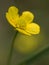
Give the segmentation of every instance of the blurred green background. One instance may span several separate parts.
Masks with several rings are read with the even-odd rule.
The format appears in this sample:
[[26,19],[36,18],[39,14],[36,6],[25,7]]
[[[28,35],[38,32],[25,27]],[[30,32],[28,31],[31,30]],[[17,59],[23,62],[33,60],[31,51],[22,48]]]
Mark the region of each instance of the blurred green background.
[[[19,39],[23,36],[21,36],[22,34],[16,32],[12,26],[8,23],[5,17],[5,14],[9,7],[13,5],[17,7],[18,7],[20,12],[18,13],[22,14],[20,13],[26,10],[28,10],[34,13],[35,17],[34,21],[40,25],[41,29],[41,31],[39,35],[33,36],[35,39],[35,40],[39,41],[37,42],[38,44],[37,48],[33,51],[32,52],[31,54],[23,54],[19,52],[13,47],[10,61],[10,65],[20,65],[18,64],[27,65],[49,65],[49,0],[3,0],[5,1],[1,0],[0,1],[0,65],[8,65],[9,58],[10,56],[12,43],[16,33],[17,37],[16,35],[16,43],[18,43],[22,42],[24,40],[23,38],[21,42],[21,39]],[[28,40],[29,38],[29,42],[32,38],[25,36]],[[32,42],[34,41],[30,42],[30,43],[34,43]],[[26,44],[26,41],[25,42]]]

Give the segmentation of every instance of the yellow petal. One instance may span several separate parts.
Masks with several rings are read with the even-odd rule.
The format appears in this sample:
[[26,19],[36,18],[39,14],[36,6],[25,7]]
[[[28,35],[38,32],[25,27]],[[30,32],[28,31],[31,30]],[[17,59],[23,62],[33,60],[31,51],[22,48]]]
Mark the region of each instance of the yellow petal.
[[16,29],[16,30],[26,35],[32,36],[30,35],[32,34],[25,32],[27,31],[17,28]]
[[11,6],[8,10],[8,14],[10,14],[10,16],[16,23],[17,21],[18,17],[19,19],[18,8],[14,7],[16,6]]
[[10,8],[9,6],[8,12],[11,16],[12,17],[16,18],[18,15],[18,8],[14,7],[16,6],[11,6]]
[[7,14],[6,12],[6,17],[9,23],[14,27],[16,27],[16,25],[18,21],[19,17],[18,10],[15,6],[11,6],[8,10]]
[[33,13],[32,13],[28,11],[24,11],[22,14],[22,18],[28,23],[29,23],[33,21],[34,17]]
[[40,30],[40,26],[38,24],[34,23],[29,23],[31,24],[27,24],[26,28],[26,32],[30,33],[31,34],[39,34]]
[[8,13],[6,13],[6,17],[9,23],[14,27],[16,27],[16,23],[11,17]]

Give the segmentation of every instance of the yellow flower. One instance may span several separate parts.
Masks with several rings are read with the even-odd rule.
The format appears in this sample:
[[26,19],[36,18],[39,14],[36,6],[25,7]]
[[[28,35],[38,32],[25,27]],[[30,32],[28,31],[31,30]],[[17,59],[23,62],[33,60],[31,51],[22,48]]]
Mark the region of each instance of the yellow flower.
[[8,12],[6,12],[6,17],[9,23],[18,31],[24,34],[29,35],[35,34],[39,34],[40,30],[40,26],[37,24],[33,22],[32,22],[34,18],[33,12],[32,14],[30,11],[26,11],[22,12],[22,13],[21,17],[18,12],[18,8],[14,7],[16,6],[11,6],[8,10]]

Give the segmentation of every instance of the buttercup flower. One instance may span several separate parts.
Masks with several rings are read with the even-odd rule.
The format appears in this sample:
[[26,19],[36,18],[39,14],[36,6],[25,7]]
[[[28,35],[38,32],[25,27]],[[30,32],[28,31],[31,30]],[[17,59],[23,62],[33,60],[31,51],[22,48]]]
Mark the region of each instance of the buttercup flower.
[[10,6],[12,7],[9,7],[8,12],[6,12],[6,17],[9,23],[18,31],[24,34],[29,35],[35,34],[39,34],[40,30],[40,26],[37,24],[33,22],[34,17],[33,13],[29,12],[31,11],[26,11],[22,12],[22,13],[21,17],[18,13],[19,11],[17,10],[19,9],[14,6]]

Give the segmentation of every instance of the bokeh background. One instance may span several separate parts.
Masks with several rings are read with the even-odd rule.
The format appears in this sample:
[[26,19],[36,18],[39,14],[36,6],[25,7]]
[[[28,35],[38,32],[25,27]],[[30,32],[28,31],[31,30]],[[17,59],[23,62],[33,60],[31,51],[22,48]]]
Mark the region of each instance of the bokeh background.
[[[22,64],[27,65],[49,65],[49,0],[0,0],[0,65],[8,65],[8,63],[10,55],[11,54],[10,64],[11,65],[20,65],[20,64],[24,65]],[[26,10],[28,10],[34,13],[35,17],[34,21],[40,25],[41,29],[41,31],[39,35],[33,36],[35,39],[35,40],[40,41],[38,43],[38,47],[36,49],[34,48],[36,50],[32,51],[32,53],[28,55],[26,53],[26,55],[19,52],[13,47],[12,51],[12,55],[11,52],[11,50],[12,46],[11,48],[13,40],[15,36],[15,33],[17,35],[16,38],[16,43],[19,43],[23,41],[24,39],[20,40],[22,39],[20,39],[23,35],[14,30],[14,28],[8,23],[6,19],[5,14],[9,7],[13,5],[17,7],[18,7],[20,12],[18,13],[22,14],[20,13]],[[25,36],[28,40],[29,38],[29,42],[32,38],[30,38],[26,36]],[[26,41],[27,40],[24,41],[25,43]],[[33,43],[33,42],[34,41],[30,42]]]

